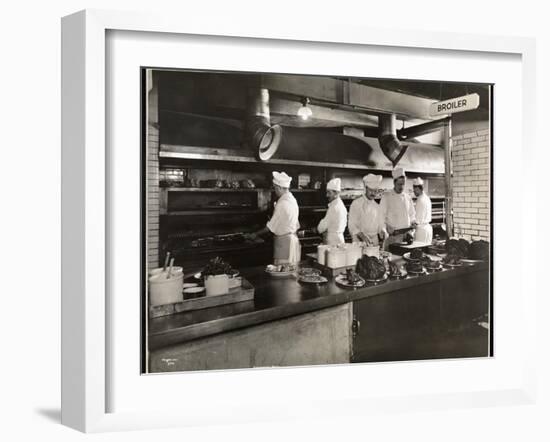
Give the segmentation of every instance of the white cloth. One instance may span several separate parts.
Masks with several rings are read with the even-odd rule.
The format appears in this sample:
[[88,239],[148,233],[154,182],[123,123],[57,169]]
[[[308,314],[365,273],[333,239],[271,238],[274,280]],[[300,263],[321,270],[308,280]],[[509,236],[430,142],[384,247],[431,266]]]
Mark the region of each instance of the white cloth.
[[430,224],[431,220],[432,206],[430,198],[423,193],[417,197],[415,209],[416,211],[416,220],[418,224],[415,233],[415,241],[431,243],[433,238],[433,229]]
[[393,169],[392,174],[393,179],[396,179],[403,176],[406,176],[405,173],[404,169],[400,167],[395,167],[397,168]]
[[385,227],[384,222],[384,217],[379,204],[374,200],[369,200],[364,196],[356,199],[352,202],[349,213],[348,228],[351,235],[354,241],[359,241],[357,234],[362,233],[369,237],[374,242],[375,238],[378,245],[378,234],[384,231]]
[[384,193],[381,200],[380,205],[386,226],[391,230],[400,229],[410,227],[411,223],[416,221],[416,215],[414,205],[412,199],[409,194],[404,191],[398,195],[393,188],[392,190]]
[[338,197],[330,202],[325,216],[318,224],[317,229],[320,233],[324,234],[324,243],[330,245],[335,245],[344,243],[344,238],[343,234],[345,230],[347,222],[347,210],[340,197]]
[[362,178],[365,186],[369,187],[370,189],[377,190],[379,187],[382,180],[382,176],[381,175],[377,175],[371,174],[370,173]]
[[413,180],[413,186],[422,186],[424,184],[424,180],[423,182],[422,178],[419,177]]
[[341,191],[341,179],[339,178],[334,178],[327,183],[327,190],[331,190],[339,192]]
[[281,187],[285,188],[289,188],[292,180],[293,179],[284,172],[280,172],[273,171],[272,173],[273,179],[273,183]]
[[291,192],[285,192],[278,200],[275,204],[275,207],[272,218],[267,222],[267,228],[275,235],[280,236],[290,234],[294,234],[299,228],[299,208],[296,200]]

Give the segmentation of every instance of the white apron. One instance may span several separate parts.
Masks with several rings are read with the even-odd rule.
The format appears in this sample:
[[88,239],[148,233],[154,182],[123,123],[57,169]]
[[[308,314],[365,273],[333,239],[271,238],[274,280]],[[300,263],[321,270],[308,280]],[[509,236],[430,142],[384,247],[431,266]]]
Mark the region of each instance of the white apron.
[[344,236],[343,233],[327,232],[326,231],[323,235],[323,240],[324,244],[329,245],[335,245],[344,244],[345,242]]
[[275,265],[286,264],[297,264],[301,258],[301,248],[299,240],[296,234],[292,233],[293,234],[281,235],[274,235],[273,248],[274,246],[273,257],[273,261]]
[[433,230],[432,226],[428,223],[424,224],[421,224],[416,227],[415,236],[414,238],[416,242],[417,241],[428,243],[432,244],[433,234]]

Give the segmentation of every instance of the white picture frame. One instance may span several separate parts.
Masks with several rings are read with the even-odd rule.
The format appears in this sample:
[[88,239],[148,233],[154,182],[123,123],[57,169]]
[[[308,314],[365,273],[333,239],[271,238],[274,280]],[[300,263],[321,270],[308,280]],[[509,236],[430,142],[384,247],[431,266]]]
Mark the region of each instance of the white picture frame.
[[[522,73],[522,140],[521,155],[534,157],[534,105],[536,97],[535,64],[535,41],[527,38],[404,31],[397,33],[389,30],[336,26],[308,26],[296,27],[265,23],[249,25],[213,22],[199,18],[184,23],[177,17],[138,13],[86,10],[63,18],[62,27],[62,121],[62,403],[62,423],[83,432],[94,432],[204,424],[208,419],[183,414],[181,410],[126,413],[107,412],[107,393],[112,386],[106,373],[111,350],[107,338],[110,312],[106,293],[109,259],[107,252],[109,206],[106,146],[106,33],[110,31],[137,31],[174,34],[318,42],[389,47],[436,49],[446,51],[467,51],[517,55],[521,57]],[[303,411],[304,416],[329,416],[337,406],[342,413],[353,409],[354,414],[370,413],[382,404],[386,412],[402,410],[404,404],[421,409],[442,407],[449,408],[490,405],[533,403],[536,393],[534,338],[525,353],[523,376],[500,389],[473,391],[468,394],[439,394],[398,398],[392,397],[360,400],[343,396],[339,400],[313,401],[315,413]],[[534,319],[537,304],[535,280],[524,278],[521,283],[521,305]],[[530,188],[522,202],[522,220],[525,224],[533,216],[537,193]],[[534,245],[525,240],[520,251],[523,258],[534,255]],[[524,316],[522,320],[526,336],[534,337],[535,325]],[[295,415],[276,409],[265,411],[272,417],[283,419]],[[266,415],[251,413],[249,421],[262,420]],[[238,405],[244,410],[254,408],[254,404],[244,402]],[[527,259],[524,259],[523,275],[527,270]]]

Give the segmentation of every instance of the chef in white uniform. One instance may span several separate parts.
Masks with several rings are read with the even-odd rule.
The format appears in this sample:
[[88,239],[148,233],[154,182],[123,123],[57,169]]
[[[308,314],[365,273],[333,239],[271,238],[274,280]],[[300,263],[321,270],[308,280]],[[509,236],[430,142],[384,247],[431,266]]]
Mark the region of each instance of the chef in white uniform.
[[415,232],[414,240],[431,244],[433,236],[433,230],[431,224],[430,225],[431,220],[432,206],[430,198],[424,193],[424,183],[420,177],[413,180],[413,190],[416,197],[416,202],[415,206],[417,226]]
[[301,257],[301,250],[299,240],[296,233],[299,228],[299,208],[296,200],[289,190],[292,178],[284,172],[272,172],[273,179],[272,179],[274,191],[277,197],[275,204],[273,215],[264,228],[259,231],[248,235],[253,238],[269,232],[274,235],[273,248],[273,262],[275,265],[286,264],[295,264],[299,262]]
[[375,200],[382,178],[380,175],[368,174],[363,179],[365,187],[365,194],[352,202],[349,213],[348,228],[354,242],[364,242],[368,245],[372,246],[376,246],[382,243],[388,234],[385,228],[384,216],[379,205]]
[[384,217],[385,223],[389,236],[384,246],[386,250],[391,243],[404,242],[405,233],[395,234],[396,230],[412,227],[416,228],[416,214],[412,198],[405,190],[406,175],[404,169],[400,167],[396,167],[392,172],[394,187],[392,190],[385,192],[381,199],[380,206]]
[[341,178],[334,178],[327,183],[326,191],[326,195],[329,202],[327,211],[325,216],[319,223],[316,230],[323,235],[323,243],[329,245],[336,245],[345,243],[344,233],[347,223],[347,210],[340,197],[341,187]]

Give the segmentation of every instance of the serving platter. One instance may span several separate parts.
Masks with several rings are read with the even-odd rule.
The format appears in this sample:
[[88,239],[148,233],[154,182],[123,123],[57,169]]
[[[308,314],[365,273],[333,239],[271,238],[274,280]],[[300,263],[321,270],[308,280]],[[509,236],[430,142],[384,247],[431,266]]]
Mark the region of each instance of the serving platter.
[[377,279],[365,279],[365,281],[372,284],[376,284],[381,283],[387,280],[388,278],[388,274],[386,273],[383,278]]
[[335,277],[335,283],[340,286],[347,288],[359,288],[363,287],[366,283],[364,279],[358,276],[357,277],[359,280],[355,283],[349,283],[347,279],[347,275],[345,274],[340,274]]
[[323,284],[328,282],[328,280],[326,277],[318,275],[312,275],[308,276],[299,276],[298,279],[299,282],[311,284]]

